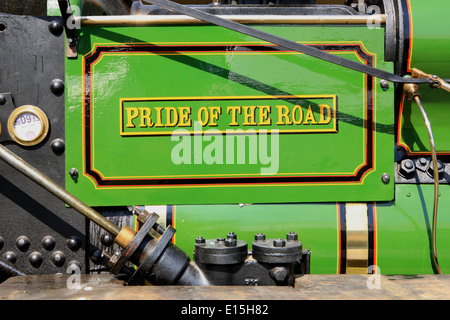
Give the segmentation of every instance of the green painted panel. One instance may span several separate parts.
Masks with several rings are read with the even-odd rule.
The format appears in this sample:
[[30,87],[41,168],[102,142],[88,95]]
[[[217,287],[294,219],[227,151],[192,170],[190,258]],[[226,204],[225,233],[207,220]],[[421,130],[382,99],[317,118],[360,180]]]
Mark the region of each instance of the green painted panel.
[[250,250],[255,234],[260,232],[265,234],[267,239],[281,238],[285,239],[287,232],[296,231],[304,249],[311,250],[311,273],[333,274],[337,273],[338,257],[338,236],[337,211],[336,204],[295,204],[239,205],[181,205],[175,207],[175,226],[177,230],[175,243],[192,257],[192,253],[194,249],[194,239],[201,235],[206,239],[214,239],[225,236],[230,232],[235,232],[238,238],[247,242]]
[[[409,25],[410,31],[408,66],[408,72],[413,68],[417,68],[428,74],[435,74],[442,78],[450,78],[450,32],[450,21],[447,16],[450,9],[450,2],[435,0],[428,1],[414,0],[407,0],[409,4],[410,21]],[[421,99],[430,121],[436,143],[436,150],[442,154],[450,154],[450,133],[448,129],[446,119],[450,118],[450,112],[448,107],[450,99],[450,93],[440,89],[432,89],[423,84],[420,88]],[[398,144],[404,146],[408,153],[415,155],[422,154],[430,154],[430,147],[427,133],[422,116],[416,104],[406,100],[402,103],[400,111]]]
[[448,18],[448,13],[450,9],[450,2],[446,1],[434,0],[422,1],[424,0],[409,0],[412,25],[411,30],[412,41],[411,42],[411,56],[410,67],[419,69],[429,74],[436,74],[443,78],[450,78],[450,21]]
[[[441,89],[433,89],[426,86],[420,87],[421,101],[429,119],[433,131],[433,135],[435,142],[436,151],[440,154],[450,154],[450,130],[448,130],[448,119],[450,119],[449,100],[450,102],[450,93]],[[416,103],[405,99],[401,106],[399,124],[399,145],[403,146],[409,153],[414,155],[425,154],[430,154],[430,144],[427,131],[424,120],[419,108]]]
[[[263,204],[241,205],[184,205],[174,206],[174,224],[177,230],[175,243],[192,257],[195,238],[202,236],[208,240],[226,236],[231,230],[237,234],[238,238],[247,242],[250,248],[255,234],[260,232],[266,234],[267,238],[285,238],[286,233],[290,231],[297,232],[304,248],[311,250],[311,274],[334,274],[338,272],[339,260],[341,256],[345,256],[345,244],[340,244],[339,232],[342,226],[338,221],[340,215],[337,203],[309,203],[307,204]],[[375,204],[374,213],[374,259],[382,274],[434,274],[431,257],[431,232],[433,205],[433,185],[396,185],[396,200],[392,202],[379,202]],[[438,257],[443,273],[450,273],[450,217],[447,213],[450,206],[450,185],[441,185],[440,190],[437,237],[437,245]]]
[[[433,185],[396,185],[396,203],[377,203],[378,264],[383,274],[433,274],[431,255],[431,232],[433,209]],[[448,273],[450,269],[450,217],[447,212],[450,205],[450,185],[441,185],[439,201],[437,237],[437,249],[439,262],[443,273]]]
[[[142,203],[163,204],[244,203],[358,201],[393,200],[393,182],[383,183],[381,177],[384,172],[393,176],[393,90],[379,91],[379,81],[357,72],[293,52],[276,50],[268,44],[221,28],[209,26],[165,26],[161,27],[86,27],[81,30],[77,59],[66,59],[66,168],[77,168],[80,176],[74,181],[67,173],[66,188],[87,203],[94,206],[128,205]],[[351,27],[265,26],[260,29],[357,61],[391,71],[392,64],[383,62],[384,30]]]

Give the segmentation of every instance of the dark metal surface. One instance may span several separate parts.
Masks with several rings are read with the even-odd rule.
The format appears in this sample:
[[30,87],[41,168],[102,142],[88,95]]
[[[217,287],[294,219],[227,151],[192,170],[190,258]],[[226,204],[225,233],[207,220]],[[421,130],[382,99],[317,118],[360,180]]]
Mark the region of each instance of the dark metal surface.
[[[396,168],[395,183],[404,184],[434,184],[434,166],[431,160],[431,157],[417,157],[415,158],[406,158],[401,160],[396,163]],[[438,160],[438,175],[440,184],[450,184],[450,162],[445,157],[442,160]]]
[[[38,18],[26,16],[0,15],[0,23],[6,27],[0,34],[0,94],[4,93],[7,97],[7,103],[0,106],[0,120],[2,124],[1,140],[3,145],[46,174],[60,185],[64,185],[64,147],[59,143],[59,148],[51,147],[53,140],[64,141],[65,136],[64,119],[64,94],[56,94],[51,91],[51,85],[54,79],[64,80],[64,34],[52,34],[49,27],[53,18],[49,17]],[[70,264],[79,264],[83,273],[85,266],[85,218],[55,199],[52,195],[1,161],[0,166],[0,235],[4,240],[4,244],[0,251],[0,257],[15,260],[14,266],[27,274],[64,273]],[[3,124],[13,109],[26,104],[34,105],[45,111],[50,123],[50,129],[47,138],[38,145],[31,147],[24,147],[8,140],[6,133],[7,129]],[[48,235],[54,239],[54,247],[49,246],[43,241]],[[28,238],[28,246],[21,246],[17,240],[21,237]],[[57,255],[52,254],[57,251],[61,252],[60,258],[64,257],[63,265]]]

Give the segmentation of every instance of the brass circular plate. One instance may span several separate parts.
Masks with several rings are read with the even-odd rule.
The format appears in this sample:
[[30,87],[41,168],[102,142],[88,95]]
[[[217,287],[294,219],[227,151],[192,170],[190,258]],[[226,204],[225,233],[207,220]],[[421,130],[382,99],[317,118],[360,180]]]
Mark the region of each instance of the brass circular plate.
[[24,105],[14,110],[10,115],[8,119],[8,132],[14,141],[24,146],[34,146],[44,140],[48,133],[49,127],[49,122],[47,117],[43,111],[36,106],[28,105]]

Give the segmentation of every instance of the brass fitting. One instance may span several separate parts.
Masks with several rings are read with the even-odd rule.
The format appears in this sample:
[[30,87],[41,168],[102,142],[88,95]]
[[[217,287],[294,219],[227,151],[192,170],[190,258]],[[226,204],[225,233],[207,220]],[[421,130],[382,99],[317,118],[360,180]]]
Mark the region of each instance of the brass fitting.
[[403,88],[406,95],[409,100],[413,100],[414,98],[418,96],[420,98],[419,88],[417,84],[407,83],[405,83]]
[[136,235],[136,232],[128,226],[124,226],[123,228],[116,237],[114,241],[117,244],[121,247],[123,248],[127,248],[130,243],[135,235]]

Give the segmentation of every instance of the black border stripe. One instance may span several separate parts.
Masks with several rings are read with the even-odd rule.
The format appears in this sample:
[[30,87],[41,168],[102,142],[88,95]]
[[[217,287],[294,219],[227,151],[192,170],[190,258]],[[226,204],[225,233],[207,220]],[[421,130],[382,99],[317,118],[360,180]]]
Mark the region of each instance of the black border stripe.
[[346,274],[347,249],[347,243],[346,212],[346,208],[345,203],[338,203],[339,208],[340,230],[340,247],[339,245],[340,251],[340,259],[339,274]]
[[[375,244],[375,236],[376,232],[375,228],[374,209],[375,203],[367,203],[368,226],[368,268],[372,265],[376,266],[375,256],[376,254],[375,249],[376,251]],[[375,269],[373,269],[373,272],[375,272]]]
[[[241,51],[272,52],[277,50],[274,45],[231,46],[180,46],[134,45],[127,45],[123,46],[98,46],[85,60],[85,66],[85,98],[84,102],[85,114],[84,136],[85,140],[85,162],[86,174],[90,175],[96,182],[98,186],[120,186],[129,187],[133,186],[196,185],[256,184],[279,183],[302,183],[359,182],[366,172],[374,168],[374,145],[373,100],[374,96],[373,89],[373,77],[365,74],[367,85],[367,119],[365,120],[367,136],[365,165],[361,167],[355,175],[341,176],[309,176],[287,177],[272,176],[256,177],[204,178],[197,178],[141,179],[104,179],[92,169],[91,154],[91,109],[91,94],[90,90],[91,80],[91,64],[95,62],[103,52],[142,52],[157,53],[202,52],[220,51],[227,52],[232,50]],[[355,51],[372,67],[374,63],[374,56],[363,51],[360,45],[348,44],[314,45],[317,49],[335,51],[350,50]]]

